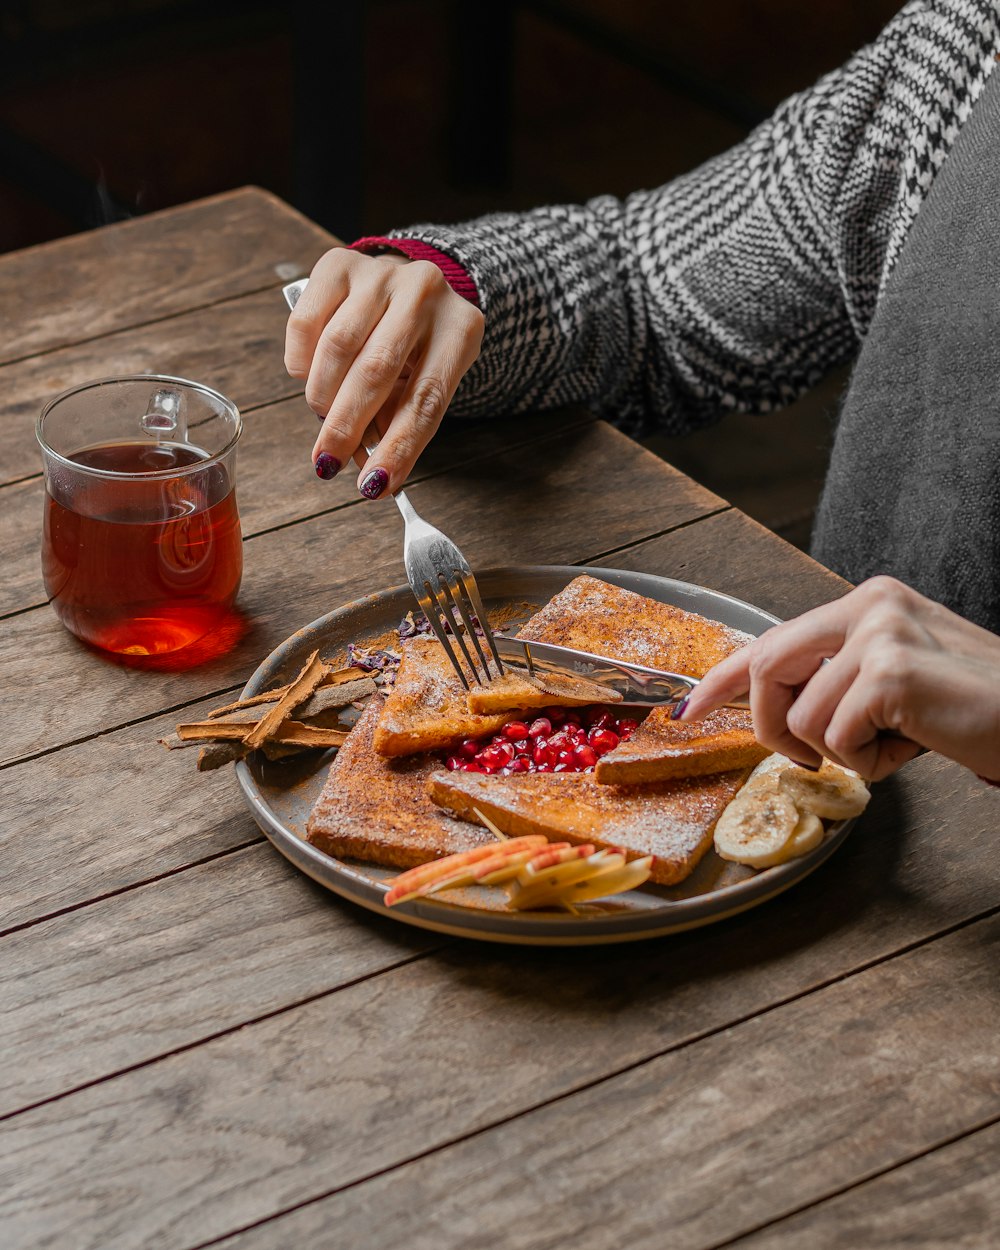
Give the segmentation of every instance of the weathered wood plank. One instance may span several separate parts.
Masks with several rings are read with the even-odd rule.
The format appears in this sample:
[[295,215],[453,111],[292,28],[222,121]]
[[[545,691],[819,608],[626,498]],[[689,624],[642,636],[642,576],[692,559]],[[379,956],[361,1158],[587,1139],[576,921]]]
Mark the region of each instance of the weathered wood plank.
[[309,271],[314,261],[336,240],[269,192],[250,187],[0,257],[0,318],[5,326],[0,363],[5,363],[133,326],[156,321],[244,293],[280,284]]
[[1000,1218],[1000,1174],[996,1165],[1000,1154],[1000,1126],[993,1125],[786,1219],[773,1226],[732,1243],[742,1250],[840,1250],[899,1250],[979,1250],[996,1244]]
[[[239,598],[244,624],[234,623],[234,636],[245,630],[228,653],[187,671],[170,671],[170,657],[156,669],[123,667],[81,647],[61,626],[47,607],[9,619],[0,641],[0,676],[22,713],[9,727],[2,755],[6,761],[101,731],[238,683],[279,642],[295,629],[343,602],[402,581],[400,517],[388,501],[373,504],[359,499],[351,481],[317,482],[310,489],[326,493],[332,507],[341,491],[357,500],[344,510],[255,538],[246,544],[244,584]],[[576,562],[595,550],[623,544],[714,510],[722,502],[648,453],[635,453],[634,444],[601,422],[579,428],[570,441],[562,434],[541,439],[529,450],[515,448],[465,463],[463,470],[427,480],[412,488],[414,506],[456,539],[473,565]],[[56,703],[49,697],[51,680],[68,671],[73,671],[76,698]],[[593,515],[592,483],[600,478],[605,490],[598,537]]]
[[[356,487],[356,472],[353,466],[329,483],[317,478],[308,457],[318,428],[316,418],[299,395],[252,411],[247,414],[237,462],[237,494],[244,537],[336,508],[361,503]],[[45,491],[40,477],[0,488],[3,527],[0,531],[0,559],[5,574],[0,586],[0,615],[38,606],[46,601],[39,556]],[[413,477],[414,482],[496,452],[498,440],[493,423],[457,423],[450,424],[419,461]],[[544,436],[566,435],[593,422],[585,413],[568,411],[537,417],[520,417],[504,421],[505,450],[529,445]]]
[[[443,940],[337,903],[266,846],[257,845],[8,936],[0,969],[0,1048],[8,1059],[0,1070],[0,1117],[33,1103],[316,995],[393,967]],[[245,812],[235,823],[248,834],[253,827]]]
[[[308,1234],[293,1221],[316,1220],[351,1244],[450,1245],[662,1247],[665,1228],[678,1250],[713,1244],[957,1134],[1000,1111],[1000,1071],[994,1028],[1000,920],[990,919],[749,1020],[748,987],[774,983],[781,961],[810,957],[804,945],[816,930],[807,915],[801,926],[783,928],[781,953],[761,948],[746,916],[731,926],[723,964],[706,964],[698,934],[659,947],[659,961],[625,954],[445,951],[9,1120],[0,1158],[0,1218],[15,1244],[87,1247],[194,1245],[387,1168],[394,1172],[256,1232],[260,1245],[290,1245]],[[634,1030],[656,1036],[657,1057],[612,1077],[635,1053]],[[533,1105],[539,1109],[444,1150],[457,1136],[477,1132]],[[439,1151],[402,1168],[408,1155]]]
[[185,377],[207,384],[227,395],[244,411],[301,392],[301,384],[287,376],[283,366],[282,347],[287,310],[278,288],[232,299],[150,325],[131,328],[0,367],[0,481],[6,482],[41,472],[41,458],[34,434],[34,423],[45,403],[63,390],[96,378],[141,373],[158,373]]
[[[0,975],[0,1048],[7,1058],[0,1115],[263,1013],[259,1000],[248,994],[245,1015],[239,1017],[240,996],[216,985],[216,977],[252,977],[255,957],[268,969],[272,949],[296,945],[303,927],[312,933],[309,907],[343,913],[365,926],[369,918],[308,888],[288,885],[290,872],[265,843],[128,891],[126,886],[253,840],[256,831],[232,778],[193,776],[189,754],[163,751],[134,736],[164,718],[34,761],[24,779],[34,789],[18,801],[17,786],[10,787],[10,818],[0,840],[14,916],[20,923],[111,890],[125,891],[5,937]],[[710,989],[697,982],[668,988],[666,1001],[645,1000],[626,1044],[616,1040],[615,1063],[637,1061],[660,1046],[668,1012],[687,1030],[762,1009],[989,910],[994,900],[990,878],[975,869],[990,853],[1000,800],[953,767],[928,758],[907,771],[907,788],[927,812],[927,819],[896,859],[885,850],[900,806],[892,787],[882,787],[864,824],[825,875],[741,924],[742,941],[754,943],[761,967],[733,965],[731,926],[703,933],[684,942]],[[601,1002],[616,958],[632,987],[662,976],[663,947],[652,945],[602,957],[594,1002]],[[285,960],[281,999],[270,1000],[270,1010],[326,989],[314,963]],[[843,924],[844,898],[861,880],[874,883],[861,905]],[[140,840],[134,834],[135,785],[141,776],[145,830]],[[244,926],[267,925],[266,946],[258,953]],[[803,950],[784,955],[788,931],[804,933]],[[546,956],[542,978],[563,964]],[[238,950],[247,967],[226,969]],[[718,993],[736,975],[741,987]],[[108,993],[122,999],[109,1015]],[[935,794],[952,797],[935,807]],[[901,914],[898,898],[910,901]]]
[[[174,729],[178,717],[173,713],[145,721],[0,772],[0,858],[4,865],[0,913],[2,931],[203,860],[261,838],[241,799],[241,795],[230,770],[195,775],[191,751],[165,751],[155,740]],[[205,714],[219,702],[214,699],[191,706],[191,715]],[[65,699],[73,698],[71,681],[64,681]]]
[[640,543],[636,548],[614,554],[614,567],[651,572],[702,585],[745,600],[785,620],[846,593],[851,588],[848,583],[738,510],[732,509],[669,534]]

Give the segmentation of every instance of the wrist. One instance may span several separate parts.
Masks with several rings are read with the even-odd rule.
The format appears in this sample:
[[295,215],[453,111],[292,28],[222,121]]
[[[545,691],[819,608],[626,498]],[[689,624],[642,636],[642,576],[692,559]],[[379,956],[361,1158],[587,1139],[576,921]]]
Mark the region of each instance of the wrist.
[[373,236],[359,239],[349,245],[350,250],[356,250],[368,254],[392,252],[400,253],[409,260],[428,260],[439,268],[451,289],[476,307],[480,307],[479,295],[472,277],[461,263],[433,246],[414,239]]

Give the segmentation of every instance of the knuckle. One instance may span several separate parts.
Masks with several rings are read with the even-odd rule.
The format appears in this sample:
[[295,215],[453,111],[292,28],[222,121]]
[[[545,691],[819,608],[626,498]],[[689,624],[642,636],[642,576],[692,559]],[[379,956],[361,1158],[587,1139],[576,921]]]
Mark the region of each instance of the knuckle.
[[398,346],[390,344],[369,345],[358,359],[356,366],[363,381],[371,387],[381,387],[395,380],[402,367],[402,352]]
[[337,319],[328,324],[322,335],[320,343],[323,354],[335,360],[356,356],[365,341],[364,331],[358,323]]
[[768,679],[776,672],[781,663],[782,649],[780,642],[775,640],[775,630],[770,630],[752,644],[752,652],[749,663],[749,673],[752,680]]
[[329,446],[347,443],[356,444],[356,439],[353,428],[350,423],[340,416],[336,416],[331,413],[327,417],[324,422],[321,434],[324,445]]
[[327,388],[311,379],[307,383],[305,389],[305,398],[308,405],[315,411],[325,410],[329,403],[330,397]]
[[903,583],[888,575],[878,575],[863,583],[858,589],[869,601],[879,604],[904,607],[910,603],[914,592]]
[[414,387],[407,405],[416,426],[421,429],[434,429],[442,419],[447,406],[447,392],[441,380],[433,375],[421,377]]
[[441,270],[431,261],[418,259],[410,261],[406,268],[408,280],[424,291],[437,291],[449,287]]
[[815,718],[808,709],[802,707],[797,701],[789,710],[786,717],[787,728],[795,737],[801,740],[806,740],[814,736],[815,724]]

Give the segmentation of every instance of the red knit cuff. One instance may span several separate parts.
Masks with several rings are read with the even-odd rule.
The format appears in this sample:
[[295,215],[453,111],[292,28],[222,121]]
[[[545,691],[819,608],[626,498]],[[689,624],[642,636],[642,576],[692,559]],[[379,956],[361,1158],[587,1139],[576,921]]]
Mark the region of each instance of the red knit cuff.
[[413,260],[426,260],[435,264],[441,271],[447,282],[454,291],[479,309],[480,303],[475,283],[463,265],[447,254],[428,244],[414,239],[378,237],[364,237],[349,245],[350,249],[370,254],[389,249],[399,251]]

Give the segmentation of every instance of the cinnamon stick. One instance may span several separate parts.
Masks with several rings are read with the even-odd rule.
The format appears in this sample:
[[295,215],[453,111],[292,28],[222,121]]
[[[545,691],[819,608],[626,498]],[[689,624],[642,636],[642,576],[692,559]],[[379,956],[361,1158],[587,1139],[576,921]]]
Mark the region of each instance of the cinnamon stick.
[[314,691],[328,670],[318,656],[318,651],[312,651],[301,671],[275,706],[271,708],[250,731],[243,740],[250,750],[259,748],[265,741],[274,736],[274,732],[295,708],[305,701]]
[[[321,747],[340,746],[346,739],[348,730],[315,726],[287,718],[276,726],[273,732],[268,735],[267,741],[288,745],[295,745],[307,747]],[[203,721],[177,725],[177,735],[183,742],[240,742],[247,750],[256,749],[248,746],[245,723],[230,721]]]

